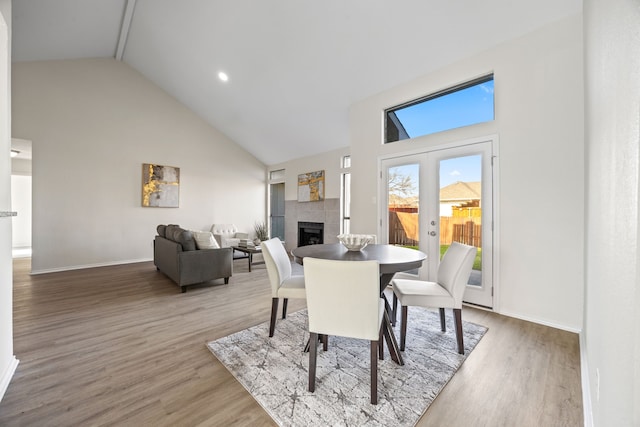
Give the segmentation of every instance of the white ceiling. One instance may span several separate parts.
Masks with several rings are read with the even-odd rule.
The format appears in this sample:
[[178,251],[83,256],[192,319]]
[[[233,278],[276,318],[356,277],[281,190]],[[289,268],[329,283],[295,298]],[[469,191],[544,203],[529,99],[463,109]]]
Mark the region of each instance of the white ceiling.
[[[348,108],[353,103],[561,18],[582,12],[582,0],[335,0],[315,1],[293,0],[136,0],[13,0],[13,61],[64,59],[96,57],[115,57],[120,40],[124,61],[156,83],[267,165],[349,146]],[[229,75],[229,81],[223,84],[216,76],[221,69]]]

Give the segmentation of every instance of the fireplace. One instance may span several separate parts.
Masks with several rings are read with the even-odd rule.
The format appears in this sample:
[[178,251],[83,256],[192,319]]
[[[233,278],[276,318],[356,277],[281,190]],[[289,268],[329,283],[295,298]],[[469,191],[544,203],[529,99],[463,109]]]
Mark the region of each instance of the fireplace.
[[316,244],[322,244],[324,241],[324,223],[310,222],[298,222],[298,246],[304,246]]

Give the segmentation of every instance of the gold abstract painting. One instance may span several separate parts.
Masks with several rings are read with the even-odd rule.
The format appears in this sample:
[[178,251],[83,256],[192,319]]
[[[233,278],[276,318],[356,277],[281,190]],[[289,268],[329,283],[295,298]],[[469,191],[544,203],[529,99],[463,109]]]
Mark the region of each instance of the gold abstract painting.
[[324,200],[324,170],[297,175],[298,177],[298,202],[320,201]]
[[180,169],[177,167],[149,164],[143,164],[142,202],[142,207],[164,207],[175,208],[179,207],[179,195]]

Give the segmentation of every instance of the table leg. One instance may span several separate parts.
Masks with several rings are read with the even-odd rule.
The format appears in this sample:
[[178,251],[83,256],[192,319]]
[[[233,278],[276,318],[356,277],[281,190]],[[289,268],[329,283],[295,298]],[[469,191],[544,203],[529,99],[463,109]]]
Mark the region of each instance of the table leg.
[[391,280],[394,274],[381,274],[380,279],[380,287],[381,297],[384,299],[385,307],[383,332],[388,345],[390,354],[392,359],[393,360],[400,365],[405,365],[394,333],[391,324],[392,309],[384,293],[384,290]]
[[390,306],[385,296],[382,297],[385,301],[384,326],[383,333],[384,331],[386,337],[389,350],[392,360],[393,360],[400,365],[405,365],[394,333],[391,325],[390,314]]

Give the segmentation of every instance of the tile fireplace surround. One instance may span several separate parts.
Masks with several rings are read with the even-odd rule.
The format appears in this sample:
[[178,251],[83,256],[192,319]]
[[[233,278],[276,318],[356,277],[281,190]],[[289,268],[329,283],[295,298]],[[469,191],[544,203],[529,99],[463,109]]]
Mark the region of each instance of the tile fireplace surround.
[[297,246],[298,238],[298,222],[316,222],[324,224],[324,243],[338,243],[337,236],[340,232],[340,199],[325,199],[324,201],[312,202],[298,202],[294,200],[285,201],[285,245],[288,252]]

